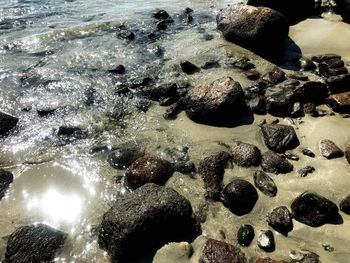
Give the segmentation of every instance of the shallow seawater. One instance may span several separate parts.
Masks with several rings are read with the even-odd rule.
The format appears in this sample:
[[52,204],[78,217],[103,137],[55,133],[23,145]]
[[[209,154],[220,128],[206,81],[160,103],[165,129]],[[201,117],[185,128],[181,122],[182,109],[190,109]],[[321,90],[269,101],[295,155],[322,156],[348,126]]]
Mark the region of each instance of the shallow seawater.
[[[156,83],[187,82],[194,86],[210,82],[222,76],[233,76],[244,88],[251,84],[240,71],[226,66],[226,62],[233,57],[248,57],[262,73],[274,65],[248,51],[224,41],[216,30],[215,16],[217,11],[233,1],[166,1],[162,0],[66,1],[8,1],[0,0],[0,110],[20,117],[19,124],[10,136],[0,140],[0,167],[12,171],[15,178],[5,197],[0,202],[0,260],[4,258],[7,238],[18,226],[43,222],[70,234],[55,262],[110,262],[107,254],[97,245],[97,229],[103,215],[117,198],[126,193],[120,180],[125,171],[113,169],[108,163],[106,151],[91,151],[102,147],[111,148],[123,142],[132,140],[145,146],[146,152],[171,160],[180,147],[189,147],[189,158],[196,163],[204,157],[223,148],[217,142],[229,143],[234,139],[256,144],[262,151],[266,150],[259,132],[258,123],[264,118],[274,120],[272,116],[254,116],[252,124],[229,128],[210,127],[192,122],[182,112],[175,121],[163,120],[165,109],[153,101],[149,104],[135,94],[122,93],[123,83],[135,83],[147,77]],[[350,186],[347,179],[350,170],[344,159],[328,161],[318,157],[311,161],[318,171],[306,178],[297,177],[296,172],[282,176],[273,176],[280,191],[275,200],[259,194],[259,201],[251,214],[239,218],[230,213],[218,203],[209,204],[208,220],[203,225],[203,235],[221,239],[220,230],[226,233],[226,241],[236,244],[235,234],[241,223],[251,223],[258,230],[267,228],[264,215],[277,205],[289,205],[292,199],[305,190],[316,191],[338,203],[346,194]],[[289,237],[276,235],[277,249],[269,256],[288,260],[289,249],[308,249],[320,254],[322,262],[348,262],[350,241],[349,220],[343,215],[344,223],[340,225],[329,225],[313,229],[294,221],[294,228]],[[350,57],[346,45],[350,40],[350,26],[338,21],[319,18],[306,20],[290,28],[290,37],[304,55],[323,53],[340,53],[346,62]],[[305,118],[304,123],[294,122],[301,144],[317,153],[318,141],[325,138],[333,139],[342,149],[349,144],[350,120],[337,115],[318,118]],[[203,186],[199,174],[192,177],[176,173],[167,184],[188,198],[195,210],[205,203]],[[176,22],[160,35],[151,16],[156,8],[165,8]],[[218,61],[220,67],[203,70],[198,74],[186,75],[178,69],[181,60],[189,60],[200,66],[209,61]],[[80,139],[63,139],[56,134],[61,125],[80,127],[85,132]],[[253,169],[234,168],[226,170],[224,184],[236,176],[252,181]],[[121,24],[136,34],[134,42],[117,38]],[[179,14],[187,7],[193,8],[194,21],[188,24],[180,22]],[[267,256],[254,245],[244,250],[248,257]],[[120,76],[108,72],[120,64],[126,65],[126,75]],[[194,242],[195,254],[188,262],[198,262],[201,240]],[[310,162],[303,156],[295,165],[295,171]],[[37,111],[56,109],[52,115],[39,116]],[[324,251],[322,244],[330,244],[336,248],[332,253]],[[172,262],[172,252],[166,252],[168,262]]]

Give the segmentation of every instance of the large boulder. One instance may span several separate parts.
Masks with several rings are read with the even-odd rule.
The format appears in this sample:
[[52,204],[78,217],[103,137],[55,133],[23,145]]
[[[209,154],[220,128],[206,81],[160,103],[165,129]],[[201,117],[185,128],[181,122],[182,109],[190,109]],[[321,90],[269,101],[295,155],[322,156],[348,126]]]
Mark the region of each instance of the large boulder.
[[314,14],[315,12],[315,0],[287,0],[283,1],[277,0],[248,0],[247,4],[254,6],[261,6],[268,7],[284,15],[287,19],[290,24],[293,24],[297,22]]
[[56,252],[63,246],[67,235],[66,234],[51,227],[43,224],[36,225],[30,225],[21,227],[14,231],[10,236],[8,240],[7,245],[4,263],[10,263],[47,262],[51,262],[54,260]]
[[267,7],[255,7],[239,3],[230,6],[218,13],[217,18],[217,28],[222,32],[225,39],[262,55],[271,55],[276,53],[276,48],[279,49],[282,45],[288,35],[289,27],[287,20],[283,15]]
[[4,136],[8,135],[8,134],[17,124],[19,120],[19,119],[15,117],[0,111],[0,136]]
[[13,181],[13,174],[11,172],[0,169],[0,201],[4,196],[6,191],[9,187],[10,185]]
[[228,122],[234,122],[239,120],[247,109],[244,98],[244,94],[241,85],[230,77],[223,77],[207,85],[198,86],[189,90],[183,100],[183,106],[188,117],[194,121],[206,124],[219,125],[223,125]]
[[287,150],[292,149],[298,146],[299,145],[299,141],[296,134],[294,129],[292,126],[276,124],[265,124],[261,126],[261,130],[264,138],[264,141],[266,145],[269,149],[274,151],[277,152],[283,152]]
[[120,197],[115,202],[110,210],[105,213],[102,220],[99,233],[98,242],[101,248],[106,250],[111,257],[113,262],[134,262],[133,260],[141,256],[146,252],[153,248],[160,247],[166,243],[180,239],[185,239],[192,235],[197,233],[199,228],[192,216],[193,212],[190,202],[174,190],[153,184],[146,184],[133,192]]

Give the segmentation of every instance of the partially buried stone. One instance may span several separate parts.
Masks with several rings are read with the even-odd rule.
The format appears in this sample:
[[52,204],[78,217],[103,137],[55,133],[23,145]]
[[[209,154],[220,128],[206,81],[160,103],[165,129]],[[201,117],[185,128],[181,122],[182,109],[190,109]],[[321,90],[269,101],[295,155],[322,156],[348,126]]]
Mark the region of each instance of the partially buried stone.
[[295,101],[306,103],[311,102],[315,103],[319,103],[323,102],[328,95],[328,92],[327,85],[321,82],[315,81],[309,81],[299,85],[299,86],[294,89],[293,93],[293,97]]
[[185,61],[180,63],[180,66],[183,72],[187,74],[193,74],[200,71],[200,68],[195,65],[192,63],[188,61]]
[[291,259],[291,263],[321,263],[320,259],[319,261],[319,256],[313,252],[312,252],[305,250],[299,251],[291,250],[289,254],[289,255]]
[[341,201],[339,206],[341,211],[349,215],[350,215],[350,195],[347,196]]
[[201,261],[199,262],[208,263],[246,263],[247,261],[244,252],[241,251],[240,248],[234,246],[225,242],[217,240],[212,239],[208,239],[204,247],[202,254]]
[[23,226],[14,231],[10,236],[8,240],[7,245],[4,263],[10,263],[47,262],[51,262],[54,260],[56,252],[63,246],[67,235],[66,234],[51,227],[43,224],[36,225]]
[[292,112],[294,103],[293,96],[293,92],[294,88],[289,86],[285,86],[281,84],[282,85],[276,86],[271,86],[267,88],[265,93],[266,103],[266,108],[268,112],[269,113],[274,116],[283,117],[290,116],[291,112]]
[[108,161],[111,166],[117,169],[125,169],[137,159],[143,156],[145,152],[144,148],[140,145],[132,141],[131,141],[120,144],[116,147],[115,147],[109,152],[108,157]]
[[310,149],[304,148],[303,150],[302,148],[302,153],[307,156],[313,158],[315,157],[315,155]]
[[277,192],[277,187],[272,178],[262,171],[259,170],[254,173],[254,183],[256,187],[257,188],[263,193],[268,196],[272,197],[276,196]]
[[298,169],[298,174],[302,177],[306,177],[309,173],[313,173],[315,170],[316,169],[312,166],[307,166],[303,168],[299,170]]
[[298,155],[291,153],[293,152],[287,151],[284,153],[284,155],[288,160],[297,161],[300,159]]
[[239,166],[243,167],[247,167],[256,166],[260,164],[261,158],[261,153],[259,149],[254,145],[238,141],[234,141],[234,144],[231,151],[232,152],[232,156],[233,162]]
[[280,69],[281,68],[275,67],[273,70],[268,72],[262,76],[262,79],[268,82],[273,84],[277,84],[281,82],[285,79],[285,72]]
[[7,189],[8,189],[10,185],[13,181],[13,174],[11,172],[1,169],[0,170],[0,201],[5,195],[5,193]]
[[272,212],[267,215],[267,223],[273,228],[277,231],[283,233],[285,233],[290,232],[293,226],[292,223],[292,216],[290,212],[287,207],[283,206],[279,206],[281,207],[274,208]]
[[282,152],[289,149],[292,149],[299,145],[299,141],[296,134],[294,129],[292,126],[276,124],[264,124],[261,128],[262,133],[264,138],[264,141],[267,147],[272,150],[278,152]]
[[294,199],[291,205],[292,214],[294,218],[300,222],[313,227],[317,227],[327,223],[331,223],[337,218],[338,214],[338,207],[331,201],[324,197],[314,193],[309,192],[305,192]]
[[293,165],[287,160],[283,158],[279,155],[275,153],[272,151],[267,151],[262,155],[262,159],[261,166],[264,171],[277,174],[282,173],[288,173],[292,171],[293,169]]
[[255,234],[254,233],[254,227],[248,224],[244,224],[242,225],[241,225],[237,233],[237,240],[240,245],[245,247],[249,246],[254,238]]
[[245,180],[237,178],[228,184],[224,189],[222,193],[223,202],[224,206],[228,208],[231,212],[239,216],[250,213],[258,199],[258,194],[256,190],[252,184]]
[[0,136],[4,136],[8,135],[11,130],[16,126],[19,120],[19,119],[15,117],[0,111]]
[[125,179],[125,185],[129,188],[133,190],[138,188],[143,185],[147,183],[154,183],[160,185],[164,185],[174,172],[173,168],[173,164],[165,160],[155,157],[147,156],[143,156],[134,161],[128,168],[125,174],[126,178]]
[[258,247],[265,251],[270,252],[274,251],[275,249],[275,242],[273,233],[269,230],[262,230],[257,240]]
[[332,141],[327,139],[323,139],[325,140],[321,140],[319,144],[319,149],[322,156],[328,159],[338,158],[344,156],[344,152]]

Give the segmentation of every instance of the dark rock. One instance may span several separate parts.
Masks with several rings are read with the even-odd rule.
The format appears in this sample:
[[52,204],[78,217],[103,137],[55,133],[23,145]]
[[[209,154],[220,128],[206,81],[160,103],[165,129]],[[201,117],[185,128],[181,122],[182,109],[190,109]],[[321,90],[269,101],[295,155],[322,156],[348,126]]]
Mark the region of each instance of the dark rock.
[[180,103],[175,103],[170,106],[170,107],[166,109],[166,111],[163,116],[165,118],[163,119],[171,120],[175,119],[180,111],[182,110],[182,107]]
[[160,247],[168,242],[179,240],[183,240],[190,235],[194,235],[198,232],[198,228],[197,224],[193,218],[192,208],[190,202],[174,190],[153,184],[146,184],[132,192],[122,196],[115,201],[111,209],[104,214],[100,227],[98,241],[100,247],[108,252],[112,259],[112,262],[135,262],[133,259],[141,257],[146,252],[153,248]]
[[344,61],[339,58],[330,58],[332,59],[328,59],[320,63],[319,62],[319,67],[322,66],[326,66],[328,68],[332,69],[344,67]]
[[326,80],[326,83],[328,86],[329,91],[333,94],[346,92],[349,91],[350,91],[350,74],[345,74],[341,75],[328,77]]
[[136,160],[141,157],[144,156],[145,151],[142,146],[139,145],[132,141],[131,141],[124,143],[113,148],[111,152],[109,152],[108,157],[108,161],[111,166],[117,169],[125,169],[130,165]]
[[257,240],[258,247],[265,251],[270,252],[274,251],[275,249],[275,242],[273,233],[269,230],[262,230]]
[[305,115],[309,115],[313,117],[318,117],[318,113],[316,109],[316,105],[313,103],[305,103],[303,106],[303,110]]
[[262,114],[260,115],[266,114],[266,100],[264,96],[260,95],[257,96],[246,101],[247,105],[253,113],[258,114]]
[[348,145],[345,150],[345,157],[348,163],[350,164],[350,145]]
[[254,262],[257,263],[288,263],[288,262],[281,260],[276,260],[269,258],[259,258]]
[[0,169],[0,201],[5,195],[5,193],[7,189],[8,189],[10,185],[13,181],[13,174],[11,172]]
[[16,126],[19,120],[19,119],[13,116],[12,116],[0,111],[0,136],[4,136],[8,135],[11,130]]
[[200,86],[190,89],[184,98],[183,103],[187,116],[194,121],[205,124],[218,125],[224,125],[229,122],[238,122],[244,115],[247,107],[245,103],[243,90],[240,84],[229,77],[225,77],[219,79],[208,85]]
[[336,205],[331,201],[320,195],[314,193],[306,192],[295,198],[291,206],[293,217],[300,222],[313,227],[317,227],[327,223],[331,223],[335,219],[337,218],[338,214],[338,209]]
[[168,26],[167,24],[168,24],[164,19],[163,21],[159,21],[157,24],[157,29],[163,31],[161,30],[166,30]]
[[331,107],[334,111],[341,113],[350,113],[350,92],[344,92],[346,93],[342,93],[330,95],[328,99],[327,98],[327,102]]
[[244,71],[248,71],[249,70],[255,68],[255,65],[248,60],[250,59],[245,58],[241,58],[243,59],[240,59],[232,63],[231,64],[232,67],[240,69]]
[[175,100],[177,100],[178,99],[177,86],[175,83],[166,83],[168,84],[157,85],[153,85],[142,88],[139,92],[142,96],[148,99],[156,101],[160,101],[165,98],[171,98]]
[[324,54],[312,56],[311,59],[312,60],[318,63],[324,62],[324,61],[333,59],[337,58],[335,59],[339,59],[342,57],[339,55],[330,53],[328,54]]
[[174,170],[181,173],[186,174],[191,174],[195,172],[196,172],[195,164],[192,162],[187,162],[181,161],[183,162],[176,162],[174,165]]
[[52,228],[52,227],[42,224],[35,225],[23,226],[14,231],[10,236],[8,240],[7,245],[5,259],[4,263],[10,263],[47,262],[51,262],[54,260],[56,252],[62,247],[65,241],[67,235],[62,232]]
[[171,17],[170,16],[165,10],[158,10],[154,12],[152,16],[153,16],[153,18],[160,20],[165,20]]
[[277,84],[285,80],[285,72],[279,68],[277,67],[276,66],[273,70],[268,72],[262,76],[262,79],[272,84]]
[[283,234],[288,232],[292,230],[293,226],[292,220],[292,216],[290,212],[287,207],[283,206],[279,206],[281,207],[274,208],[272,212],[267,215],[267,223],[274,229],[279,232],[283,233]]
[[193,20],[193,16],[189,14],[185,13],[179,15],[179,18],[184,24],[188,24],[192,22]]
[[304,115],[303,105],[299,102],[295,102],[293,105],[293,107],[290,115],[295,118],[299,117],[303,117]]
[[51,115],[53,115],[55,113],[56,109],[57,108],[45,108],[41,109],[37,109],[37,114],[41,117],[45,117]]
[[344,62],[339,58],[333,58],[326,60],[318,64],[318,69],[320,74],[326,77],[334,76],[348,73],[348,71],[344,66]]
[[270,55],[275,53],[283,44],[288,34],[289,30],[288,23],[283,15],[271,9],[263,7],[254,7],[239,3],[238,4],[234,4],[219,12],[216,19],[217,21],[217,29],[222,32],[225,39],[246,48],[261,54],[265,54]]
[[275,183],[272,178],[262,171],[259,170],[254,173],[254,183],[257,189],[258,189],[263,193],[268,196],[272,197],[276,196],[277,192],[277,187]]
[[341,15],[344,22],[349,23],[350,23],[350,4],[349,0],[335,0],[335,5],[336,3],[334,10],[336,13]]
[[310,149],[306,149],[306,147],[304,150],[303,148],[301,152],[305,155],[309,157],[314,158],[315,156],[315,155]]
[[200,67],[203,69],[219,68],[220,67],[220,63],[216,60],[214,60],[210,61],[204,62],[206,63],[202,66]]
[[200,71],[200,70],[197,66],[192,63],[188,61],[185,61],[181,63],[180,64],[182,71],[186,73],[187,74],[193,74]]
[[299,59],[299,64],[300,68],[304,71],[311,71],[316,69],[317,67],[315,63],[310,59],[308,58],[304,58],[304,57]]
[[253,226],[252,226],[248,224],[245,224],[241,225],[237,233],[237,240],[240,245],[245,247],[249,246],[254,238],[255,235]]
[[143,185],[147,183],[152,183],[156,184],[161,185],[165,184],[168,179],[170,178],[174,171],[173,166],[170,162],[155,157],[145,156],[139,158],[130,165],[127,170],[125,174],[126,178],[125,179],[125,185],[129,188],[133,190],[138,188]]
[[322,156],[328,159],[338,158],[344,156],[344,152],[333,142],[331,140],[325,139],[323,140],[321,140],[319,144],[319,149]]
[[350,195],[348,196],[347,196],[341,201],[339,206],[340,210],[346,214],[350,215]]
[[293,96],[293,88],[288,86],[271,86],[273,87],[268,87],[265,94],[266,100],[266,108],[268,112],[269,113],[274,116],[283,117],[290,116],[291,113],[293,108],[294,103]]
[[189,14],[193,12],[193,9],[186,7],[188,8],[185,8],[184,12],[185,14]]
[[292,263],[321,263],[321,262],[318,255],[312,252],[305,250],[299,251],[291,250],[290,254],[291,262]]
[[302,84],[296,88],[294,90],[294,99],[297,101],[306,103],[310,102],[319,103],[324,101],[324,100],[328,95],[328,90],[326,84],[319,82],[313,81],[309,81]]
[[284,156],[286,159],[294,161],[298,161],[299,160],[299,156],[294,154],[289,151],[286,151],[284,154]]
[[262,125],[261,129],[264,139],[264,141],[267,147],[272,150],[278,152],[284,152],[285,150],[292,149],[298,146],[299,145],[299,141],[296,134],[294,129],[292,126],[276,124],[264,124],[266,125]]
[[232,158],[234,163],[239,166],[244,167],[258,166],[260,164],[261,158],[261,153],[259,149],[254,145],[238,141],[235,141],[233,146],[232,147]]
[[260,73],[258,71],[254,70],[249,70],[244,73],[249,80],[258,80],[260,77]]
[[111,73],[116,74],[124,74],[125,70],[125,66],[123,65],[119,65],[115,68],[108,71]]
[[316,169],[312,166],[307,166],[303,168],[299,170],[298,169],[298,174],[302,177],[306,177],[309,173],[313,173],[315,170]]
[[289,78],[302,81],[307,81],[309,80],[308,76],[307,76],[300,72],[293,72],[293,73],[288,75]]
[[266,151],[262,156],[262,161],[261,166],[264,171],[277,174],[282,173],[288,173],[292,171],[293,169],[293,165],[285,159],[280,156],[272,151]]
[[223,202],[224,206],[228,208],[231,212],[239,216],[250,213],[258,199],[258,194],[256,190],[252,184],[247,181],[238,178],[235,179],[225,187],[222,193]]
[[232,158],[232,156],[226,152],[222,151],[214,155],[207,157],[200,161],[198,169],[198,173],[202,175],[201,176],[204,182],[204,187],[206,191],[206,195],[208,198],[219,199],[220,193],[222,189],[222,182],[225,170],[228,163]]
[[123,39],[130,40],[130,41],[135,39],[135,35],[132,31],[126,30],[122,30],[121,32],[116,35],[121,39]]
[[80,127],[70,126],[60,126],[57,134],[58,136],[73,137],[81,137],[81,136],[83,133],[82,129]]
[[200,262],[207,263],[246,263],[247,261],[244,252],[241,251],[240,248],[234,246],[225,242],[212,239],[208,239],[203,250],[202,255]]

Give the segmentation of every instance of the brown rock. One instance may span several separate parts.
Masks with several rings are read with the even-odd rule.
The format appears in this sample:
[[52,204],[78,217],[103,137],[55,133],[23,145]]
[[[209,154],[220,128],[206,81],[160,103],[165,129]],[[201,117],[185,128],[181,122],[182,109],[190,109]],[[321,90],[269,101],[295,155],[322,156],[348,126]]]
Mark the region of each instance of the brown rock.
[[283,206],[274,208],[272,212],[268,214],[267,219],[267,223],[277,231],[283,233],[289,232],[292,228],[292,216],[290,212],[287,207]]
[[276,67],[271,71],[270,71],[263,75],[262,79],[270,83],[275,84],[282,82],[285,78],[285,72],[280,69],[281,68]]
[[269,258],[259,258],[254,262],[257,263],[288,263],[288,262],[281,260],[276,260]]
[[350,113],[350,91],[348,92],[330,95],[327,100],[327,103],[331,106],[334,111],[341,113]]
[[331,159],[340,157],[344,156],[344,152],[333,142],[331,140],[325,139],[326,140],[322,140],[319,144],[319,149],[322,156],[328,159]]

